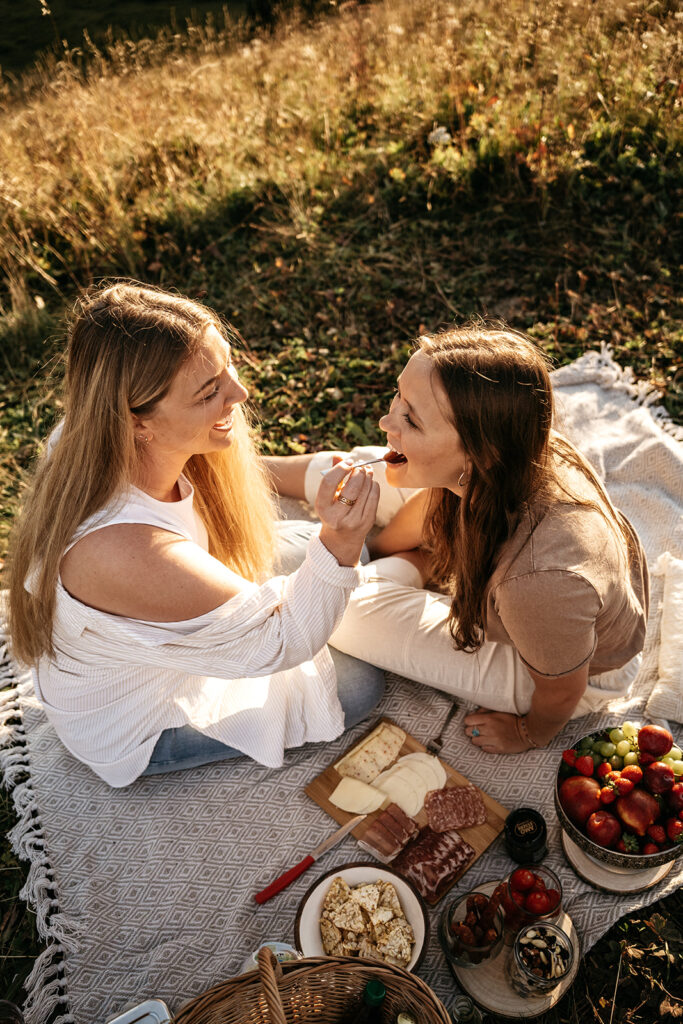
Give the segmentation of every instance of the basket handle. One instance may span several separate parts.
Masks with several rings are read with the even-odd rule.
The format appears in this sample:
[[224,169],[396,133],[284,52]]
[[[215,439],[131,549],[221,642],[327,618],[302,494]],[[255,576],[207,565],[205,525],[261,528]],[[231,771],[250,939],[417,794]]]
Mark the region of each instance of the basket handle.
[[259,974],[272,1024],[287,1024],[283,1006],[279,992],[278,983],[282,976],[282,967],[270,948],[263,946],[258,951],[257,957]]

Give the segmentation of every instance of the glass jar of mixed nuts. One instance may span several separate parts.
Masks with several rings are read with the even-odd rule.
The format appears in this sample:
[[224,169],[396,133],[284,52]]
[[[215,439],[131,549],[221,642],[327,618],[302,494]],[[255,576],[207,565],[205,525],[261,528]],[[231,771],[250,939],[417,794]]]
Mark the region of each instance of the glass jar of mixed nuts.
[[508,961],[508,974],[511,985],[521,996],[526,997],[550,992],[570,974],[576,958],[577,952],[571,939],[562,929],[555,925],[538,923],[521,929],[515,939],[511,955]]

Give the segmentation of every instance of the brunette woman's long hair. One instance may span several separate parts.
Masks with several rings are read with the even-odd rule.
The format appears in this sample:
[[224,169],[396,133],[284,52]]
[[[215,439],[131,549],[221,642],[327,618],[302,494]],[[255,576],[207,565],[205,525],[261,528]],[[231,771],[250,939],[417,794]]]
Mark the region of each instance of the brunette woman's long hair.
[[[445,412],[456,429],[471,465],[462,497],[447,489],[432,490],[425,519],[424,538],[432,558],[432,578],[453,594],[448,624],[457,649],[476,651],[483,643],[487,588],[502,545],[513,535],[525,510],[533,504],[536,516],[558,497],[597,509],[631,550],[634,541],[617,514],[590,464],[567,440],[553,430],[553,394],[545,356],[529,339],[507,328],[481,326],[474,324],[419,338],[417,347],[432,359],[435,372],[448,397],[449,407]],[[563,462],[579,470],[592,483],[596,493],[595,500],[571,493],[557,468]]]
[[[89,290],[78,302],[69,332],[62,430],[49,455],[39,460],[33,483],[12,533],[10,567],[10,629],[14,656],[28,665],[54,653],[52,635],[60,561],[78,526],[107,505],[136,479],[141,462],[141,445],[134,435],[132,412],[147,415],[166,394],[178,370],[196,350],[210,326],[232,339],[230,330],[211,309],[184,297],[130,281],[118,281]],[[233,408],[234,442],[226,451],[192,456],[183,471],[195,488],[195,505],[207,528],[210,553],[247,579],[254,579],[272,569],[274,549],[273,504],[267,478],[256,457],[248,415],[241,404]]]

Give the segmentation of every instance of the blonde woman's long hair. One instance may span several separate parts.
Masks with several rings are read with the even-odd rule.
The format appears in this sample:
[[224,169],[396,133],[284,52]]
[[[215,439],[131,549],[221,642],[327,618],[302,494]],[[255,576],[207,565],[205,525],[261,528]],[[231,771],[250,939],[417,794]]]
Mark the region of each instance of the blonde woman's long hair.
[[[492,327],[475,323],[419,338],[416,346],[433,361],[434,370],[449,399],[449,415],[472,465],[462,497],[447,489],[432,490],[425,518],[424,540],[431,553],[431,579],[449,589],[452,599],[448,625],[457,650],[476,651],[484,640],[487,588],[502,545],[512,537],[523,512],[532,502],[540,515],[559,499],[596,509],[623,542],[627,560],[636,545],[624,519],[617,513],[591,465],[570,442],[553,429],[554,401],[546,358],[531,340],[503,325]],[[595,497],[575,494],[565,485],[561,463],[577,469],[593,486]]]
[[[49,455],[40,458],[32,484],[12,533],[10,565],[10,630],[15,657],[31,666],[44,656],[53,656],[53,626],[60,561],[78,526],[131,486],[140,465],[141,443],[134,437],[132,411],[147,415],[166,394],[179,368],[193,355],[209,327],[215,327],[224,337],[232,332],[211,309],[187,298],[128,281],[117,281],[89,291],[78,301],[69,332],[62,432]],[[234,442],[225,452],[194,455],[183,470],[195,489],[195,505],[207,528],[210,553],[247,579],[255,580],[272,570],[274,551],[274,505],[267,477],[257,457],[248,415],[241,405],[233,407]]]

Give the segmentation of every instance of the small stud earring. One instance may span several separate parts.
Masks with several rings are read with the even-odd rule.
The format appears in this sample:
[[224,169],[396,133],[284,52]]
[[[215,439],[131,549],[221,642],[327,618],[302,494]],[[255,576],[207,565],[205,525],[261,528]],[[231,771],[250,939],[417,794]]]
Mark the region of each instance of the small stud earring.
[[138,440],[142,441],[144,444],[148,444],[150,439],[147,435],[136,435]]

